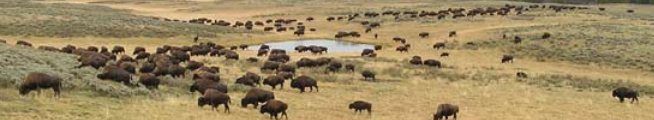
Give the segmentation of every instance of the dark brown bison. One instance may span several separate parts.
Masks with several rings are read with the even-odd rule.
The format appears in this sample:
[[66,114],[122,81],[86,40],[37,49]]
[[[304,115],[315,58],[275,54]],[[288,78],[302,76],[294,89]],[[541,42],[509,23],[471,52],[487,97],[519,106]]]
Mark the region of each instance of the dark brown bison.
[[409,63],[415,65],[419,65],[423,64],[423,62],[420,56],[413,56],[411,60],[409,60]]
[[627,10],[627,13],[634,13],[636,11],[632,10]]
[[[100,53],[109,53],[109,51],[107,47],[103,46],[101,46],[100,51]],[[113,54],[115,53],[110,53]]]
[[368,56],[373,53],[375,52],[375,50],[369,49],[364,49],[361,54],[361,56]]
[[220,83],[213,80],[205,79],[201,79],[199,80],[195,80],[195,82],[191,85],[190,90],[191,93],[198,91],[199,92],[202,94],[205,94],[205,91],[211,89],[216,90],[225,93],[229,92],[228,91],[228,87],[225,85]]
[[22,95],[26,95],[30,92],[34,90],[38,90],[40,93],[40,89],[45,89],[52,88],[54,92],[55,97],[60,97],[60,89],[62,85],[61,84],[61,78],[42,73],[33,72],[31,73],[30,73],[23,79],[22,83],[19,88],[19,94]]
[[139,67],[139,72],[144,73],[149,73],[153,71],[155,71],[153,70],[157,67],[156,66],[154,63],[146,62],[144,64],[143,62],[140,69]]
[[361,73],[362,77],[363,75],[364,80],[366,80],[370,79],[374,81],[376,81],[375,77],[375,73],[371,72],[371,71],[366,70]]
[[227,94],[216,90],[210,89],[208,90],[206,90],[202,97],[199,97],[198,100],[198,105],[199,107],[203,107],[205,105],[209,105],[212,107],[212,111],[215,110],[217,110],[217,107],[222,104],[225,106],[225,112],[229,112],[229,104],[231,104],[231,98]]
[[356,114],[358,111],[359,113],[364,111],[362,110],[366,110],[369,114],[370,115],[371,115],[372,109],[372,105],[371,103],[359,100],[354,102],[350,104],[349,105],[349,109],[354,109]]
[[631,98],[631,103],[635,102],[634,101],[638,102],[638,96],[639,96],[638,92],[632,89],[625,87],[619,87],[612,91],[612,95],[615,99],[616,97],[618,98],[620,102],[624,102],[624,98]]
[[123,63],[119,63],[118,66],[122,69],[130,73],[131,74],[136,74],[136,70],[137,64],[134,62],[121,62]]
[[136,60],[140,60],[148,58],[150,55],[151,57],[151,54],[147,52],[141,52],[137,53],[135,58]]
[[380,45],[375,45],[374,48],[374,50],[381,50],[382,48],[382,46]]
[[160,83],[161,80],[155,76],[151,74],[141,74],[139,78],[139,83],[150,89],[158,89],[158,87]]
[[438,109],[436,113],[433,115],[433,119],[435,120],[439,120],[444,119],[442,118],[448,119],[449,116],[453,116],[454,119],[457,119],[457,114],[459,111],[459,107],[457,105],[447,104],[440,104],[437,109]]
[[195,80],[205,79],[212,80],[216,82],[220,82],[221,80],[219,75],[217,74],[206,72],[199,72],[201,73],[197,73],[193,74],[193,75],[192,79]]
[[421,32],[420,34],[419,32],[419,37],[424,38],[429,37],[429,33],[425,32]]
[[457,36],[457,32],[456,31],[452,31],[449,33],[449,37],[453,37]]
[[252,88],[246,93],[245,97],[241,99],[241,107],[246,108],[249,104],[253,104],[254,106],[254,108],[258,108],[259,103],[263,103],[269,101],[267,100],[275,99],[275,96],[273,92],[264,90],[257,88]]
[[276,62],[285,63],[289,61],[290,61],[290,56],[286,54],[271,54],[270,56],[269,54],[268,61],[272,61]]
[[120,82],[126,85],[130,85],[132,79],[129,72],[116,66],[109,66],[105,67],[102,73],[97,75],[97,78],[104,80],[111,80],[116,82]]
[[428,66],[433,67],[442,68],[441,62],[433,59],[429,59],[425,60],[423,64]]
[[138,46],[139,47],[135,47],[133,54],[134,55],[135,55],[141,52],[146,52],[146,49],[144,47]]
[[281,63],[273,61],[266,61],[262,67],[261,70],[277,70],[281,65]]
[[59,52],[61,51],[57,48],[50,46],[40,46],[36,49],[47,51],[54,52]]
[[509,55],[504,55],[501,60],[501,63],[505,63],[509,62],[513,63],[513,61],[514,57]]
[[264,79],[263,84],[271,86],[273,90],[275,90],[277,85],[280,85],[282,90],[284,85],[285,80],[286,79],[281,76],[275,75],[271,75],[273,76],[270,76]]
[[116,54],[126,53],[125,52],[125,48],[121,46],[114,46],[111,52],[111,53]]
[[245,60],[249,62],[255,63],[259,61],[258,58],[252,57],[250,57]]
[[266,104],[262,105],[260,109],[260,113],[263,114],[268,113],[270,114],[270,118],[273,119],[273,117],[276,119],[278,119],[278,114],[281,113],[281,115],[286,117],[287,120],[288,118],[286,111],[288,109],[288,105],[285,103],[281,101],[273,99],[269,99],[271,100],[266,101]]
[[66,46],[61,48],[61,52],[67,53],[71,54],[69,53],[74,53],[72,52],[78,48],[72,45],[66,45]]
[[526,73],[522,72],[517,72],[516,75],[516,77],[521,78],[527,78],[528,77]]
[[445,48],[445,46],[446,44],[442,42],[440,42],[435,44],[434,43],[433,48],[438,49]]
[[95,52],[99,52],[99,48],[98,48],[94,46],[88,46],[87,49],[89,51]]
[[20,40],[18,41],[17,41],[16,45],[28,47],[32,47],[33,45],[30,43],[26,41]]
[[522,38],[518,36],[515,36],[514,39],[513,43],[516,44],[518,44],[522,42]]
[[445,52],[441,53],[440,57],[449,57],[450,54],[448,52]]
[[239,54],[238,54],[234,52],[229,52],[225,54],[226,61],[227,60],[231,60],[229,59],[234,60],[238,60],[239,58]]
[[272,49],[270,53],[271,54],[286,54],[286,51],[281,49]]
[[200,68],[199,67],[198,71],[208,72],[209,73],[218,74],[220,72],[220,68],[218,67],[210,67],[204,66]]
[[200,68],[204,66],[204,63],[195,61],[190,61],[186,63],[186,69],[191,70],[195,70]]
[[90,66],[96,69],[98,69],[105,66],[107,62],[111,59],[110,57],[103,54],[91,52],[89,52],[82,55],[78,60],[82,63],[77,67],[79,68],[87,66]]
[[403,52],[408,52],[409,48],[410,47],[404,46],[400,46],[396,48],[396,51]]
[[281,64],[277,70],[277,72],[287,72],[294,73],[296,72],[296,68],[295,67],[290,65],[282,64],[282,66]]
[[309,87],[312,92],[314,87],[316,87],[316,92],[320,91],[318,89],[317,82],[316,80],[310,77],[306,76],[299,76],[291,81],[291,87],[294,88],[300,89],[301,94],[302,93],[304,92],[306,87]]
[[601,11],[605,11],[607,9],[605,8],[597,8]]
[[0,39],[0,43],[5,44],[6,44],[6,40]]
[[543,39],[547,39],[551,37],[551,34],[547,32],[546,32],[540,37]]
[[354,72],[355,68],[356,67],[352,64],[346,64],[345,67],[346,71]]
[[243,50],[247,49],[248,47],[248,45],[244,44],[240,45],[239,44],[239,48]]
[[266,49],[260,49],[262,50],[258,50],[257,55],[258,56],[266,56],[268,54],[268,50]]

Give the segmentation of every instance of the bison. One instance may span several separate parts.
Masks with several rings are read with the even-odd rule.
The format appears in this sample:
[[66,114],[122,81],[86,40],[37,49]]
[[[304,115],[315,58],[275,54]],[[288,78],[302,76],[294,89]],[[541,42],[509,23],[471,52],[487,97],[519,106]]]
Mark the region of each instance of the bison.
[[310,77],[306,76],[299,76],[291,81],[291,87],[294,88],[300,89],[301,94],[302,93],[304,92],[306,87],[309,87],[312,92],[314,87],[316,87],[316,92],[320,91],[318,89],[317,82],[316,80]]
[[354,72],[355,68],[356,67],[352,64],[346,64],[345,67],[346,71]]
[[241,99],[241,107],[246,108],[249,104],[253,104],[254,106],[254,108],[258,108],[259,103],[263,103],[269,101],[267,100],[275,99],[275,96],[273,92],[260,89],[256,88],[252,88],[254,89],[250,89],[246,94],[245,97]]
[[96,77],[103,80],[110,80],[118,82],[121,82],[126,85],[129,85],[132,78],[131,77],[129,72],[116,66],[109,66],[104,69],[103,73],[97,75]]
[[437,109],[437,112],[433,115],[434,119],[435,120],[439,120],[444,119],[442,118],[448,119],[449,116],[453,116],[454,119],[457,119],[457,114],[459,111],[459,107],[457,105],[447,104],[440,104]]
[[374,73],[370,71],[366,70],[362,72],[361,75],[363,76],[364,80],[372,79],[373,81],[377,80],[375,78],[375,73]]
[[205,79],[199,79],[201,80],[197,80],[191,85],[190,90],[192,93],[197,91],[201,93],[201,94],[205,94],[205,91],[210,89],[219,91],[225,93],[229,92],[228,91],[228,89],[226,85],[220,83],[213,80]]
[[271,86],[273,90],[275,90],[277,85],[280,85],[282,90],[284,85],[285,80],[286,79],[281,76],[275,75],[271,76],[270,76],[264,79],[263,84]]
[[212,108],[212,110],[216,110],[219,105],[223,104],[225,107],[225,112],[229,112],[229,104],[231,104],[231,98],[227,94],[216,90],[210,89],[211,90],[206,90],[202,97],[199,97],[198,100],[198,105],[199,107],[203,107],[205,105],[210,105]]
[[505,63],[509,62],[513,63],[513,61],[514,57],[509,55],[504,55],[501,60],[501,63]]
[[423,64],[428,66],[433,67],[442,68],[441,62],[433,59],[429,59],[425,60]]
[[272,120],[273,116],[275,119],[278,119],[278,114],[280,113],[288,119],[288,117],[286,111],[288,109],[288,105],[285,103],[281,101],[273,99],[269,99],[271,100],[266,101],[266,104],[262,105],[260,109],[260,113],[262,114],[269,113]]
[[516,77],[521,78],[527,78],[528,77],[526,73],[522,72],[517,72],[516,75]]
[[55,97],[60,97],[60,89],[62,85],[61,84],[62,79],[56,76],[52,76],[44,73],[32,72],[33,73],[29,73],[23,80],[22,83],[19,88],[19,94],[22,95],[26,95],[30,92],[34,90],[36,90],[40,92],[40,89],[45,89],[52,88],[54,92]]
[[612,95],[615,99],[617,97],[621,103],[624,102],[624,98],[631,98],[631,103],[635,102],[634,101],[638,102],[638,96],[639,96],[638,92],[629,88],[625,87],[619,87],[612,91]]
[[361,111],[366,110],[369,114],[370,115],[371,115],[372,109],[372,105],[371,103],[359,100],[354,102],[350,104],[349,105],[349,109],[354,109],[356,114],[356,112],[363,112]]
[[147,88],[151,89],[155,88],[153,89],[158,89],[158,87],[160,83],[161,80],[155,76],[151,74],[141,74],[139,78],[139,83],[143,85]]

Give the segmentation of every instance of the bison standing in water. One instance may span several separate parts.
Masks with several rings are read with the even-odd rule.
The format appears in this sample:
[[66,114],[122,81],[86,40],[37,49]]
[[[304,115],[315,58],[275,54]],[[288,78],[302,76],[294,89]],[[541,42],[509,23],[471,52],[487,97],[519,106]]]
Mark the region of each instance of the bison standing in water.
[[437,109],[438,109],[436,113],[433,115],[434,119],[435,120],[439,120],[444,119],[442,118],[448,119],[449,116],[453,116],[454,119],[457,119],[457,114],[459,111],[459,107],[457,105],[447,104],[440,104]]
[[624,102],[624,98],[631,98],[631,103],[635,102],[634,101],[638,102],[638,96],[639,96],[638,92],[629,88],[625,87],[619,87],[612,91],[612,95],[615,99],[616,97],[618,98],[620,102]]
[[55,97],[60,97],[61,79],[61,78],[54,76],[49,75],[42,73],[35,73],[35,72],[27,75],[27,77],[23,79],[23,81],[19,88],[19,94],[22,95],[26,95],[30,92],[34,90],[38,90],[40,93],[39,89],[43,89],[52,88],[55,94]]

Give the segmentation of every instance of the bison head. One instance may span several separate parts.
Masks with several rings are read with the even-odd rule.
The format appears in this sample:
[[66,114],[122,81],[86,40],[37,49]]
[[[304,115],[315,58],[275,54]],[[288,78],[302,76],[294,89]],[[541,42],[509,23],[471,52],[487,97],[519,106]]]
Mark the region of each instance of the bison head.
[[204,98],[205,97],[199,97],[198,100],[198,106],[201,107],[202,107],[207,104]]
[[26,95],[32,90],[30,89],[26,86],[20,86],[19,90],[19,94],[22,95]]

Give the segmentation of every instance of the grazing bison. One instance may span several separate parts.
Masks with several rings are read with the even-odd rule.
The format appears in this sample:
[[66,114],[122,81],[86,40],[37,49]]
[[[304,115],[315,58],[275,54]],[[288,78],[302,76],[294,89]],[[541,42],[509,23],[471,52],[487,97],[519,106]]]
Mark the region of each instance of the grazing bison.
[[359,100],[354,102],[350,104],[349,105],[349,109],[354,109],[356,114],[356,112],[363,112],[363,110],[366,110],[369,114],[370,115],[371,115],[372,109],[372,105],[371,103]]
[[136,74],[136,66],[137,66],[135,62],[121,62],[123,63],[119,63],[119,67],[124,70],[130,73],[131,74]]
[[119,59],[118,60],[119,63],[126,62],[138,62],[136,60],[131,57],[127,55],[121,55]]
[[53,52],[59,52],[61,51],[57,48],[50,46],[39,46],[38,49],[41,50]]
[[381,50],[382,48],[382,46],[380,45],[375,45],[374,48],[376,50]]
[[129,72],[116,66],[108,66],[104,69],[103,73],[97,75],[97,78],[104,80],[111,80],[116,82],[120,82],[126,85],[130,85],[131,82],[130,82],[132,78],[131,77]]
[[259,103],[263,103],[269,101],[267,100],[275,99],[274,93],[270,91],[263,90],[258,88],[252,88],[246,93],[245,97],[241,99],[241,107],[246,108],[249,104],[253,104],[255,109],[258,108]]
[[421,32],[420,34],[419,32],[419,37],[424,38],[429,37],[429,33],[425,32]]
[[369,49],[364,49],[361,54],[362,58],[364,56],[368,56],[372,54],[373,53],[375,53],[375,50]]
[[195,80],[205,79],[212,80],[216,82],[220,82],[221,80],[219,75],[214,73],[204,72],[199,72],[201,73],[197,73],[193,74],[193,75],[192,79]]
[[635,102],[634,101],[638,102],[638,96],[639,96],[638,92],[629,88],[625,87],[619,87],[612,91],[612,95],[615,99],[617,97],[621,103],[624,102],[624,98],[631,98],[631,103]]
[[134,55],[135,55],[141,52],[146,52],[146,49],[144,47],[138,46],[139,47],[135,47],[133,54]]
[[288,65],[283,64],[282,66],[281,64],[277,70],[277,72],[287,72],[294,73],[296,72],[296,68],[294,66]]
[[280,85],[282,90],[284,85],[285,80],[286,79],[282,77],[277,75],[272,75],[274,76],[270,76],[264,79],[263,84],[271,86],[273,90],[275,90],[277,85]]
[[121,46],[114,46],[111,52],[111,53],[116,54],[126,53],[125,52],[125,48]]
[[237,81],[236,79],[235,84],[240,84],[249,86],[254,87],[256,87],[257,83],[258,82],[256,82],[250,78],[243,76],[239,78],[237,78]]
[[291,87],[294,88],[300,89],[301,94],[302,93],[304,92],[306,87],[309,87],[312,92],[314,87],[316,87],[316,92],[320,91],[318,89],[317,82],[316,80],[310,77],[306,76],[299,76],[291,81]]
[[286,54],[286,51],[281,49],[272,49],[270,53],[271,54]]
[[522,38],[518,36],[515,36],[514,39],[513,43],[516,44],[518,44],[522,42]]
[[409,63],[415,65],[419,65],[423,64],[423,62],[420,56],[413,56],[411,60],[410,59]]
[[441,62],[433,59],[428,59],[426,60],[425,60],[423,64],[424,64],[428,66],[433,67],[442,68]]
[[288,79],[292,79],[293,78],[295,74],[294,73],[286,72],[277,72],[277,76],[279,76],[286,80]]
[[439,120],[444,119],[442,118],[448,119],[449,116],[453,116],[454,119],[457,119],[457,114],[459,111],[459,107],[457,105],[447,104],[440,104],[437,109],[438,109],[436,113],[433,115],[434,119],[435,120]]
[[627,10],[627,13],[634,13],[636,11],[632,10]]
[[254,57],[250,57],[246,59],[246,61],[254,63],[260,61],[256,58]]
[[136,60],[140,60],[148,58],[150,55],[151,57],[151,54],[146,52],[141,52],[137,53],[135,58]]
[[409,48],[408,46],[400,46],[396,48],[396,51],[403,52],[408,52]]
[[436,42],[433,46],[434,49],[438,49],[445,48],[445,43],[441,42],[437,43]]
[[143,85],[149,89],[158,89],[158,87],[160,83],[161,80],[155,76],[151,74],[141,74],[139,78],[139,83]]
[[352,64],[346,64],[345,67],[346,71],[354,72],[355,68],[356,67]]
[[527,78],[528,77],[526,73],[522,72],[517,72],[516,75],[518,78]]
[[238,60],[239,58],[239,54],[238,54],[234,52],[229,52],[225,54],[226,61],[227,60],[231,60],[229,59],[234,60]]
[[362,77],[363,75],[364,80],[373,79],[371,80],[376,81],[375,77],[375,73],[371,72],[371,71],[366,70],[361,73]]
[[262,114],[269,113],[272,120],[273,116],[275,119],[278,119],[278,114],[281,113],[281,115],[286,117],[287,120],[288,118],[286,111],[288,109],[288,105],[285,103],[281,101],[273,99],[269,99],[271,100],[266,101],[266,104],[262,105],[260,109],[260,113]]
[[195,70],[200,68],[204,66],[204,63],[195,61],[189,61],[188,63],[187,61],[186,68],[186,69],[191,70]]
[[19,94],[21,95],[25,95],[30,94],[28,93],[32,91],[35,90],[41,91],[39,90],[42,89],[52,88],[54,92],[55,97],[60,97],[61,79],[61,78],[54,76],[49,75],[42,73],[32,72],[34,73],[30,73],[23,79],[22,83],[19,88]]
[[262,67],[261,70],[277,70],[281,65],[281,63],[273,61],[266,61]]
[[61,52],[67,53],[71,54],[69,53],[73,53],[73,51],[77,49],[75,46],[71,45],[66,45],[65,47],[61,48]]
[[448,52],[445,52],[441,53],[440,57],[449,57],[450,54]]
[[545,32],[542,36],[541,38],[543,39],[547,39],[551,37],[551,34],[547,32]]
[[453,37],[457,36],[457,32],[456,31],[452,31],[449,33],[449,37]]
[[513,61],[514,57],[509,55],[504,55],[501,60],[501,63],[505,63],[509,62],[513,63]]
[[261,49],[259,50],[258,51],[257,56],[266,56],[268,54],[268,50],[266,49]]
[[100,49],[94,46],[88,46],[87,49],[89,51],[96,52],[100,51],[98,50]]
[[212,107],[212,111],[215,110],[217,110],[217,107],[222,104],[225,106],[225,112],[229,112],[229,104],[231,104],[231,98],[227,94],[216,90],[210,89],[208,90],[206,90],[202,97],[199,97],[198,100],[198,105],[199,107],[203,107],[205,105],[209,105]]
[[271,54],[270,56],[269,54],[268,61],[273,61],[282,63],[286,63],[286,62],[290,61],[290,56],[286,54]]
[[139,72],[144,73],[149,73],[155,70],[156,66],[156,64],[148,62],[144,62],[146,63],[142,63],[141,68],[139,68]]
[[225,93],[229,92],[228,91],[228,89],[226,85],[220,83],[213,80],[205,79],[201,79],[199,80],[195,80],[195,82],[191,85],[190,90],[191,93],[198,91],[199,92],[202,94],[205,94],[205,91],[210,89],[219,91]]
[[32,47],[32,44],[26,41],[20,40],[18,41],[17,41],[16,45],[28,47]]

